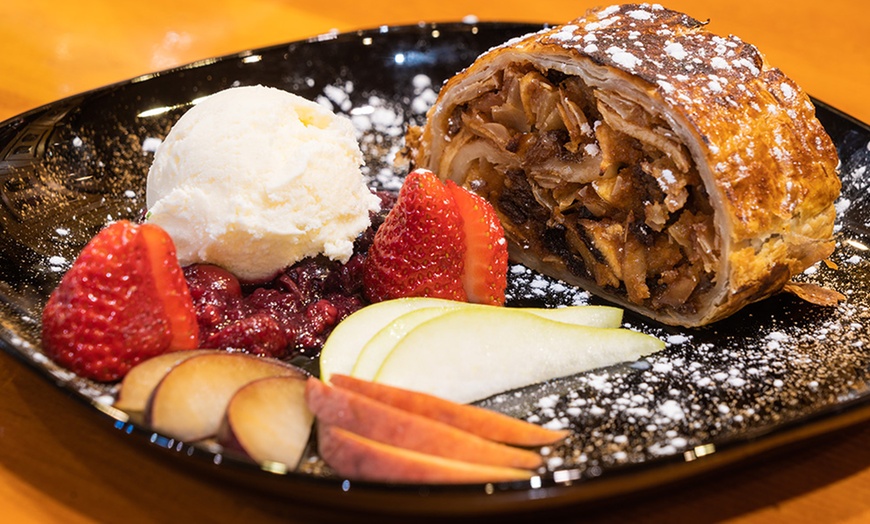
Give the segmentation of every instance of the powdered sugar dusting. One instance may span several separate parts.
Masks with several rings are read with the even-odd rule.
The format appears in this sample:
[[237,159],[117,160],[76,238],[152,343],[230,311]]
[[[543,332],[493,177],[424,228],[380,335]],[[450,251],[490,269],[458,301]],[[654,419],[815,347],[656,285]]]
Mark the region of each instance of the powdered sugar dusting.
[[[654,327],[629,312],[624,326],[654,334],[667,343],[667,349],[644,359],[528,388],[521,397],[509,392],[489,399],[485,404],[554,429],[572,429],[570,441],[548,450],[548,464],[558,470],[580,471],[580,477],[593,477],[609,466],[683,455],[692,459],[715,450],[704,447],[711,443],[738,437],[752,428],[774,426],[830,403],[836,403],[866,393],[870,376],[870,356],[865,349],[866,327],[870,321],[870,304],[863,288],[869,265],[860,248],[841,242],[832,258],[837,270],[818,263],[808,276],[823,284],[835,281],[849,299],[835,308],[817,308],[783,296],[775,297],[708,328],[695,330]],[[511,301],[558,303],[574,300],[570,287],[517,265],[511,268]],[[585,296],[578,303],[600,303],[595,296]],[[547,296],[558,288],[552,302]]]
[[671,57],[678,60],[684,60],[688,55],[688,54],[680,43],[669,43],[663,50]]
[[[565,443],[545,449],[546,465],[555,478],[586,479],[604,474],[610,466],[676,457],[690,461],[714,451],[709,444],[743,437],[749,432],[769,429],[867,394],[870,364],[867,329],[870,319],[866,283],[870,275],[870,221],[867,214],[868,166],[870,162],[870,137],[864,135],[854,156],[844,156],[841,172],[845,192],[837,204],[839,237],[831,266],[820,263],[809,268],[799,279],[835,287],[849,298],[833,309],[810,306],[788,296],[774,296],[708,328],[692,330],[658,326],[628,311],[624,323],[627,328],[650,333],[667,342],[666,350],[639,361],[597,370],[493,397],[483,404],[552,428],[570,428],[573,434]],[[399,94],[364,88],[352,81],[338,80],[320,89],[319,100],[353,120],[366,158],[365,172],[374,187],[398,189],[405,170],[393,163],[408,124],[421,123],[442,78],[430,77],[423,71],[403,85]],[[603,301],[565,282],[545,277],[519,264],[510,266],[507,295],[512,305],[532,304],[556,307],[571,304],[599,304]],[[692,68],[656,80],[663,93],[678,93],[681,83],[695,80],[694,71],[704,68],[703,80],[710,83],[709,74],[724,75],[719,61],[693,62],[688,44],[683,58]],[[721,38],[708,49],[748,76],[757,75],[759,64],[741,55],[729,56],[735,41]],[[133,196],[141,194],[140,188],[122,178],[113,191],[122,197],[122,204],[99,215],[134,216],[139,210]],[[85,233],[73,223],[53,226],[47,234],[52,246],[74,245]],[[52,366],[38,350],[37,338],[12,337],[8,341],[39,365]],[[73,130],[66,147],[74,154],[93,155],[94,135]],[[40,262],[44,271],[60,273],[73,258],[59,249]],[[595,45],[594,54],[616,46],[602,34],[589,34],[565,45]],[[113,387],[95,387],[80,381],[76,389],[96,402],[104,402],[113,392]],[[640,22],[636,15],[623,17],[615,7],[600,15],[611,24]],[[143,153],[157,144],[137,137],[130,162],[142,162]],[[52,367],[52,375],[59,383],[77,380],[70,373]],[[20,317],[24,332],[38,329],[38,318]],[[653,15],[661,11],[660,5],[638,8]],[[784,98],[791,97],[788,83],[779,87]],[[300,86],[315,87],[314,79],[303,79]],[[160,135],[158,125],[141,136]]]
[[612,59],[615,63],[628,69],[634,69],[642,60],[638,57],[622,48],[616,46],[612,46],[605,51]]
[[370,185],[379,189],[397,191],[401,186],[405,173],[396,156],[404,145],[404,135],[409,125],[422,123],[426,113],[435,101],[437,97],[431,78],[424,74],[419,74],[412,77],[411,84],[413,96],[407,105],[374,93],[357,93],[359,101],[353,95],[355,91],[353,82],[348,81],[323,87],[323,94],[317,97],[317,101],[333,111],[347,115],[353,124],[366,162],[362,170]]

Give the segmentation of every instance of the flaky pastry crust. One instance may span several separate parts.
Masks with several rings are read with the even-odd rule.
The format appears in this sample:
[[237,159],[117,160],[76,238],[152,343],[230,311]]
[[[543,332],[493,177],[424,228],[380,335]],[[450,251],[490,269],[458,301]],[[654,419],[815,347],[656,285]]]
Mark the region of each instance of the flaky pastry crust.
[[748,304],[779,292],[792,277],[833,252],[834,203],[840,190],[835,147],[817,119],[809,96],[780,70],[770,66],[756,48],[733,36],[717,37],[692,17],[654,5],[630,4],[595,10],[568,24],[518,38],[486,52],[443,86],[423,128],[408,133],[413,162],[477,191],[494,203],[505,227],[513,260],[587,289],[670,325],[699,326],[724,318]]

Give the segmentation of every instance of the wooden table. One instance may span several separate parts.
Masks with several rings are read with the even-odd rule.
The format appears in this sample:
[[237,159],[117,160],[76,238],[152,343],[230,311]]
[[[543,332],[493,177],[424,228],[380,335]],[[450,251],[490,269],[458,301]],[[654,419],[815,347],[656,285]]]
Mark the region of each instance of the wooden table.
[[[0,4],[0,120],[63,97],[123,79],[212,56],[303,38],[337,29],[342,31],[391,24],[458,20],[469,14],[483,20],[568,21],[596,2],[501,0],[480,5],[450,0],[432,2],[372,0],[333,1],[300,6],[279,0],[167,1],[131,2],[30,0]],[[307,522],[317,519],[344,521],[370,518],[328,513],[281,502],[197,476],[125,442],[103,426],[90,411],[4,353],[0,357],[0,515],[3,522],[233,522]],[[662,492],[588,512],[569,508],[556,520],[672,522],[870,522],[870,424],[862,424],[779,453],[749,460],[734,468]],[[870,4],[850,0],[761,2],[757,0],[673,0],[668,6],[711,21],[714,32],[735,34],[757,45],[771,60],[816,97],[864,121],[870,121],[870,58],[866,37],[870,32]]]

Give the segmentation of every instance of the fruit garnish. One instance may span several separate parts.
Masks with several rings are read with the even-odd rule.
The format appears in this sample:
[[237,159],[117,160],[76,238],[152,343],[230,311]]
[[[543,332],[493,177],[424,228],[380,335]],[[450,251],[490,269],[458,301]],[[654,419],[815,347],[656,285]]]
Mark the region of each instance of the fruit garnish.
[[307,380],[299,376],[278,376],[254,380],[242,387],[235,393],[227,406],[225,415],[217,435],[217,441],[227,448],[241,452],[256,463],[282,463],[290,470],[295,469],[308,445],[314,417],[303,398]]
[[215,350],[201,349],[203,350],[189,350],[168,352],[144,361],[130,369],[121,382],[117,399],[114,404],[115,408],[128,412],[143,413],[147,407],[152,393],[162,379],[170,370],[183,361],[198,355],[207,354]]
[[629,362],[664,349],[665,343],[655,337],[628,329],[591,327],[555,321],[511,308],[481,306],[449,311],[417,326],[398,341],[383,361],[373,381],[426,393],[458,402],[465,403],[481,400],[510,390],[624,362]]
[[[307,380],[305,399],[317,422],[318,452],[325,462],[340,475],[359,480],[413,483],[418,482],[445,483],[509,481],[529,478],[534,470],[543,465],[543,458],[537,450],[518,447],[493,440],[487,436],[494,433],[508,442],[534,442],[531,446],[554,443],[565,438],[569,433],[552,431],[479,408],[459,405],[445,400],[403,389],[389,388],[366,381],[355,381],[336,374],[333,385],[328,385],[313,377]],[[469,431],[468,426],[483,425],[482,431]]]
[[216,352],[195,356],[177,364],[164,376],[152,393],[146,413],[146,421],[154,430],[186,442],[192,442],[217,435],[226,413],[228,404],[239,389],[255,380],[268,377],[285,376],[304,378],[305,374],[299,369],[283,361],[242,353]]
[[[443,313],[461,308],[488,308],[501,310],[501,307],[453,301],[427,297],[409,297],[375,303],[358,310],[343,320],[327,339],[319,358],[321,379],[328,383],[332,374],[347,374],[361,379],[372,380],[385,359],[401,338],[424,321],[428,321]],[[564,323],[588,326],[614,328],[621,326],[623,311],[617,307],[584,305],[555,308],[510,308],[511,311],[520,311]]]
[[507,266],[506,243],[497,218],[490,204],[456,185],[445,184],[431,171],[417,169],[407,176],[395,204],[376,234],[366,259],[364,271],[364,284],[367,298],[373,302],[405,297],[431,297],[503,305]]
[[45,353],[56,362],[81,376],[99,381],[114,381],[120,379],[134,366],[142,361],[169,351],[192,349],[198,347],[198,327],[187,284],[177,260],[172,240],[162,229],[153,225],[119,221],[105,228],[87,244],[51,295],[43,311],[42,324],[42,342]]
[[[436,456],[480,464],[528,469],[534,469],[542,465],[543,460],[539,453],[494,442],[434,419],[410,412],[342,387],[327,385],[315,378],[309,378],[306,387],[305,397],[309,408],[314,414],[318,423],[341,428],[366,438],[382,443]],[[432,404],[432,408],[438,408],[439,404]]]
[[519,446],[530,447],[553,444],[567,437],[569,430],[552,430],[478,406],[457,403],[435,396],[342,375],[333,375],[332,380],[333,386],[349,390],[404,411],[432,419],[493,441]]
[[508,257],[507,244],[500,221],[491,204],[482,197],[448,180],[446,185],[451,193],[463,219],[463,228],[465,235],[465,251],[462,283],[469,302],[494,305],[503,305],[505,301],[506,277]]
[[528,480],[532,476],[532,472],[528,470],[478,464],[440,457],[378,442],[337,427],[318,423],[317,427],[318,447],[321,457],[341,476],[348,478],[372,481],[406,483],[468,483],[501,482]]
[[418,170],[410,173],[406,178],[394,206],[379,229],[368,252],[364,269],[364,286],[367,297],[374,302],[407,296],[425,296],[464,301],[466,297],[460,278],[463,270],[465,242],[461,216],[452,195],[444,184],[431,172]]

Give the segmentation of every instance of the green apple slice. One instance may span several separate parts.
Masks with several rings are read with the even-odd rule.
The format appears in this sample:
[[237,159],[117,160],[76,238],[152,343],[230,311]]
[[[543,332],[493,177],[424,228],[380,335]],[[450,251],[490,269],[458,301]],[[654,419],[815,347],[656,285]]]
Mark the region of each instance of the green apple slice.
[[632,361],[665,348],[665,343],[654,337],[626,329],[583,326],[559,322],[510,308],[468,308],[443,314],[420,324],[399,341],[385,360],[375,377],[376,382],[418,391],[463,403],[475,401],[509,390],[622,362]]
[[320,379],[327,383],[333,373],[350,375],[361,351],[367,341],[396,318],[411,311],[426,307],[436,307],[462,303],[436,298],[403,298],[376,303],[363,308],[350,315],[337,325],[328,338],[320,353]]
[[[384,361],[398,342],[408,333],[419,325],[440,315],[461,308],[479,308],[502,309],[494,306],[454,302],[442,306],[421,308],[401,315],[380,330],[364,345],[350,374],[354,377],[367,380],[373,380]],[[515,310],[529,313],[556,321],[579,325],[599,327],[615,328],[621,325],[623,313],[622,309],[608,306],[573,306],[560,308],[516,308]]]

